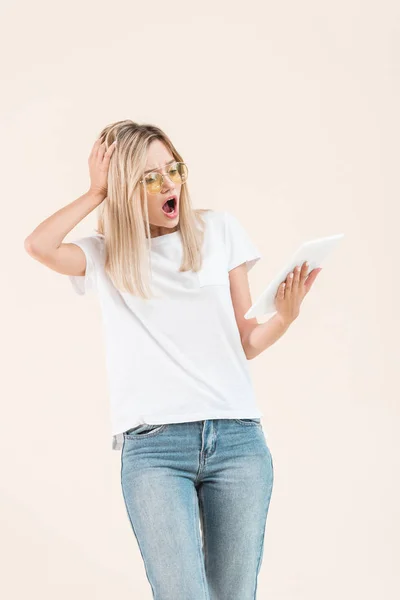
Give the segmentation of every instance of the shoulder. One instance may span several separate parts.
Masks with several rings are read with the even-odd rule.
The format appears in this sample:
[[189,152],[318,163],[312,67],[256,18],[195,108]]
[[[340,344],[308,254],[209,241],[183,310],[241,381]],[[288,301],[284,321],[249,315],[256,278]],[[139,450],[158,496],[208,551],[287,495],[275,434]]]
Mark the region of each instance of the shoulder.
[[227,209],[220,210],[208,209],[196,209],[195,211],[202,222],[205,222],[205,229],[212,234],[214,233],[224,240],[229,242],[229,238],[241,237],[244,233],[244,229],[243,225],[238,217]]
[[195,212],[205,225],[208,232],[214,232],[224,236],[225,232],[226,221],[226,217],[227,211],[223,210],[207,209],[196,209]]
[[238,217],[228,210],[199,209],[195,212],[199,212],[206,222],[206,227],[209,231],[214,232],[220,237],[226,241],[228,241],[230,237],[234,237],[243,233],[243,225]]

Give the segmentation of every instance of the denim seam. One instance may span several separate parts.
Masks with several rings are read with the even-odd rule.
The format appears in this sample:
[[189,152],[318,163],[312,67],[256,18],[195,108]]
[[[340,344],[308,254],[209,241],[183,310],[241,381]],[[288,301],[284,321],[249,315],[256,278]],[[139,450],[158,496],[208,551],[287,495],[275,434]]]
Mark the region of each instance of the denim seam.
[[[215,453],[217,433],[215,424],[213,426],[211,438],[211,442],[210,447],[208,451],[204,451],[203,456],[203,465],[202,470],[205,470],[207,466],[208,460]],[[197,481],[197,476],[196,478],[196,483]],[[199,472],[200,474],[200,469]]]
[[199,508],[201,515],[201,521],[203,541],[203,549],[204,557],[205,571],[207,576],[208,557],[207,534],[206,527],[207,529],[206,520],[204,517],[205,514],[204,509],[204,505],[203,488],[204,487],[200,486],[198,495],[199,501]]
[[194,489],[193,500],[193,509],[194,523],[196,534],[197,545],[198,553],[200,561],[201,569],[201,573],[203,588],[205,594],[204,599],[206,600],[210,600],[208,589],[207,578],[206,580],[205,570],[203,562],[203,554],[201,548],[201,541],[199,529],[199,523],[197,522],[196,515],[197,495]]
[[155,595],[154,589],[150,579],[146,563],[142,549],[140,545],[138,537],[134,528],[132,520],[128,510],[128,504],[126,500],[125,494],[122,477],[123,461],[123,455],[125,443],[125,439],[123,439],[123,442],[121,454],[121,465],[120,474],[121,484],[124,501],[125,506],[128,517],[140,551],[142,558],[143,563],[145,568],[146,576],[151,587],[152,593],[154,597]]
[[199,482],[199,480],[203,470],[203,466],[202,455],[201,451],[199,451],[199,464],[195,479],[194,482],[196,486]]
[[[261,565],[261,559],[262,559],[265,540],[266,527],[269,509],[270,502],[272,494],[273,484],[273,477],[272,479],[271,485],[268,492],[268,497],[267,495],[268,500],[266,503],[266,510],[264,520],[264,526],[259,551],[259,555],[258,559],[255,579],[254,600],[256,600],[256,595],[258,584],[258,576],[260,571]],[[270,452],[269,453],[270,459],[272,472],[273,474],[272,460],[272,456]]]
[[204,466],[206,466],[208,459],[209,458],[215,453],[216,445],[216,440],[217,436],[216,427],[214,424],[213,427],[211,441],[211,443],[209,451],[204,456]]
[[205,456],[203,452],[204,438],[204,425],[204,421],[200,421],[203,425],[200,425],[201,435],[201,448],[199,451],[198,456],[199,464],[195,480],[195,484],[199,483],[198,482],[204,467],[205,467]]

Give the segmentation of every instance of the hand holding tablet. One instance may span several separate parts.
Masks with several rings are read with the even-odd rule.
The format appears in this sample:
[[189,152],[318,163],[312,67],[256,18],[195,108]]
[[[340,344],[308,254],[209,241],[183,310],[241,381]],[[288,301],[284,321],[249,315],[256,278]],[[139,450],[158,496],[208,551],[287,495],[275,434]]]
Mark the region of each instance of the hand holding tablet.
[[321,264],[344,236],[344,234],[337,234],[331,236],[320,238],[303,243],[298,249],[286,265],[270,283],[266,289],[251,307],[243,317],[249,319],[253,317],[261,316],[277,311],[275,304],[276,295],[280,284],[285,281],[288,274],[298,265],[300,268],[306,260],[309,264],[309,271],[319,268]]

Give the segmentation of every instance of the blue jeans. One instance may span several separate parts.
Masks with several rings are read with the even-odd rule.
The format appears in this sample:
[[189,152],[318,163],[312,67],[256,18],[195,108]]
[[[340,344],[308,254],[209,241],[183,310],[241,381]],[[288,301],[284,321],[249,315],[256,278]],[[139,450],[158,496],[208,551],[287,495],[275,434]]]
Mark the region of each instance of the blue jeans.
[[252,600],[256,598],[257,578],[262,560],[266,522],[273,484],[273,464],[260,419],[218,419],[157,425],[140,425],[125,432],[121,456],[121,484],[127,513],[143,559],[147,577],[155,600]]

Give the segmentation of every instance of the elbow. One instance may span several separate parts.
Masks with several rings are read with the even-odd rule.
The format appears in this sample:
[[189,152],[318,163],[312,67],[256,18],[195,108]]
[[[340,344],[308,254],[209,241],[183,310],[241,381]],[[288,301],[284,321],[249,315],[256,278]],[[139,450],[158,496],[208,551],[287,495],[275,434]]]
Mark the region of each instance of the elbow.
[[247,351],[245,351],[245,355],[247,360],[251,360],[255,358],[258,354],[259,353],[256,353],[252,352],[254,353]]
[[255,352],[253,348],[250,347],[248,343],[247,344],[245,340],[242,340],[242,345],[245,356],[247,360],[251,360],[256,357],[258,353]]
[[24,240],[24,248],[26,252],[30,255],[32,255],[35,253],[35,249],[33,244],[32,241],[29,236]]
[[24,248],[27,253],[32,257],[35,258],[39,256],[43,255],[43,250],[40,249],[37,243],[33,241],[33,239],[28,236],[24,241]]
[[250,327],[246,329],[241,337],[241,342],[243,349],[245,355],[247,360],[250,360],[254,358],[258,355],[258,351],[251,345],[250,340],[250,335],[253,330],[258,326],[255,324]]

